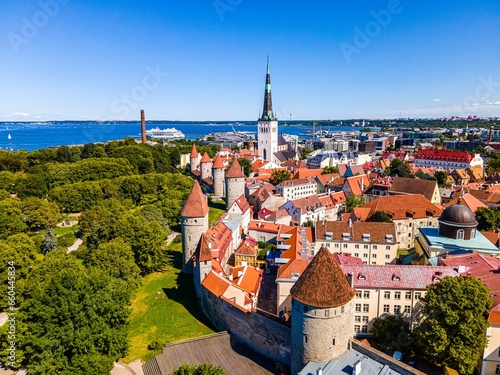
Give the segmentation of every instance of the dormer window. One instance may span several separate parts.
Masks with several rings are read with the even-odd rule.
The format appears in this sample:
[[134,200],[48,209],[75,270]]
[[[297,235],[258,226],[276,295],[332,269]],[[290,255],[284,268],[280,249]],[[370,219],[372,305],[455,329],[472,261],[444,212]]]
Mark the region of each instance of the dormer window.
[[291,279],[298,279],[300,277],[300,273],[292,273],[291,277],[293,278]]
[[350,239],[350,233],[342,233],[342,240],[347,241],[351,240]]
[[386,234],[385,236],[386,242],[388,242],[392,243],[393,241],[393,235],[391,234]]
[[366,280],[366,276],[362,274],[359,274],[358,277],[358,279],[362,280]]
[[366,242],[369,242],[370,240],[370,234],[362,234],[362,240]]
[[394,274],[393,273],[392,280],[395,281],[400,281],[401,279],[400,275]]

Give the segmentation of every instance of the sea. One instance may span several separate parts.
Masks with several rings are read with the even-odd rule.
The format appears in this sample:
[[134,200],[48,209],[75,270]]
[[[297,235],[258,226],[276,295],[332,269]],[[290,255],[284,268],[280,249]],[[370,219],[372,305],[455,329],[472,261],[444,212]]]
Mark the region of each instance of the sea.
[[[140,138],[141,122],[121,122],[59,121],[57,122],[0,122],[0,149],[33,151],[38,149],[68,145],[81,145],[89,143],[105,142],[115,140],[122,140],[126,137]],[[175,128],[183,133],[188,140],[196,140],[215,132],[229,132],[234,130],[238,131],[253,132],[257,135],[257,123],[221,122],[217,123],[205,122],[193,122],[149,121],[145,124],[147,129],[159,127],[160,129]],[[311,138],[312,125],[298,124],[289,125],[285,124],[278,125],[280,134],[297,135],[301,138]],[[346,126],[332,126],[323,130],[333,131],[355,131],[361,128]]]

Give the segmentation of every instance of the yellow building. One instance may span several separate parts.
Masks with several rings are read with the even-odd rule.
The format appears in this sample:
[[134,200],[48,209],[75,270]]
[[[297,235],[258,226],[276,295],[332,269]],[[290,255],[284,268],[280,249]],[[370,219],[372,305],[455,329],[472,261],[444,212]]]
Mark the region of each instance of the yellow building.
[[258,248],[247,241],[244,241],[238,248],[235,253],[235,266],[239,267],[240,266],[247,266],[254,267],[258,266],[257,258]]

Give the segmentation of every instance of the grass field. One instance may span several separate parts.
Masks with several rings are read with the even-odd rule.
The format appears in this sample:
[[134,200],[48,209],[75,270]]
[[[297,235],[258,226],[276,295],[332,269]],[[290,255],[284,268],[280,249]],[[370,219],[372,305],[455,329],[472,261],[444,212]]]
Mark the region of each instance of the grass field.
[[210,225],[215,223],[224,214],[225,210],[225,202],[221,200],[217,201],[209,202],[209,221]]
[[214,332],[208,325],[209,323],[202,313],[197,304],[191,275],[180,274],[181,254],[181,243],[169,245],[169,253],[172,258],[171,263],[164,272],[151,274],[142,278],[142,284],[138,289],[132,301],[131,306],[129,340],[130,344],[129,353],[122,361],[129,363],[139,358],[146,362],[161,352],[148,350],[148,344],[157,341],[162,345],[167,343],[208,334]]
[[77,225],[70,227],[56,227],[54,228],[54,232],[56,235],[57,236],[61,236],[69,233],[73,233],[79,230],[79,226]]

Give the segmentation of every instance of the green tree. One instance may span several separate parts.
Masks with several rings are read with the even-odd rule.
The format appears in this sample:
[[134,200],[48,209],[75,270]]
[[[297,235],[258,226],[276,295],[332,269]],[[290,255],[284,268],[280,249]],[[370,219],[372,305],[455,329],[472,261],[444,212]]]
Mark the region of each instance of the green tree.
[[301,160],[305,160],[308,154],[312,153],[314,151],[313,149],[304,147],[303,149],[302,147],[302,151]]
[[370,331],[374,338],[378,340],[380,344],[391,350],[404,351],[412,345],[412,340],[409,323],[401,316],[389,315],[383,317],[379,317],[374,320],[373,325]]
[[0,201],[0,239],[5,239],[11,235],[18,233],[24,232],[27,230],[27,226],[24,220],[22,212],[22,202],[18,199],[8,199]]
[[272,172],[269,182],[270,183],[275,186],[280,184],[281,183],[290,179],[291,177],[290,173],[285,170],[276,170]]
[[55,226],[60,216],[59,207],[55,203],[34,197],[30,197],[22,200],[22,211],[25,218],[25,221],[31,230],[38,230],[46,228],[46,227]]
[[46,231],[42,242],[41,249],[43,254],[46,254],[51,251],[57,248],[57,240],[56,236],[52,227],[49,227]]
[[500,155],[497,153],[492,153],[492,157],[488,163],[487,165],[486,172],[489,174],[493,172],[497,172],[500,171]]
[[303,223],[303,227],[314,227],[314,222],[310,220],[307,221]]
[[134,254],[135,262],[142,272],[146,274],[155,271],[161,270],[166,264],[167,260],[166,251],[163,246],[166,235],[157,221],[147,221],[143,216],[128,215],[119,220],[117,223],[115,231],[131,245]]
[[391,216],[384,211],[377,210],[366,220],[369,222],[384,222],[388,223],[392,222],[392,220]]
[[127,243],[121,238],[116,238],[108,242],[100,244],[96,250],[90,252],[86,264],[90,266],[105,270],[113,277],[121,279],[125,281],[133,287],[137,286],[140,274],[140,270],[134,260],[134,254],[131,245]]
[[214,366],[210,364],[205,363],[201,365],[192,365],[184,364],[180,367],[174,370],[173,375],[226,375],[226,372],[222,368]]
[[436,171],[434,175],[434,179],[435,178],[437,182],[439,187],[442,188],[449,187],[449,184],[447,184],[448,176],[448,174],[444,171]]
[[476,218],[478,222],[478,230],[494,230],[500,227],[500,207],[479,207],[476,212]]
[[327,166],[323,168],[323,170],[322,174],[326,174],[339,173],[339,170],[337,166],[331,166],[333,167]]
[[430,359],[437,364],[454,368],[464,375],[473,374],[475,369],[481,358],[484,349],[487,343],[486,332],[489,325],[488,318],[492,302],[488,288],[479,280],[473,277],[445,277],[438,283],[428,285],[425,298],[421,298],[423,319],[416,331],[416,341],[421,351]]
[[134,145],[120,147],[113,150],[111,156],[115,158],[125,158],[135,167],[136,173],[143,174],[154,172],[154,164],[152,152],[147,149],[141,145],[134,144]]
[[408,162],[407,161],[403,161],[400,159],[396,158],[391,162],[390,167],[386,169],[386,173],[390,176],[397,176],[406,178],[410,178],[413,177],[411,173],[411,170]]
[[249,177],[250,173],[254,172],[253,171],[253,169],[252,164],[250,160],[245,158],[238,158],[238,161],[240,165],[243,169],[243,173],[244,173],[246,177]]
[[9,171],[0,171],[0,189],[3,190],[7,191],[10,193],[14,191],[14,187],[16,179],[15,174]]
[[23,178],[19,178],[16,182],[15,189],[17,192],[19,198],[33,197],[44,198],[46,197],[48,190],[48,184],[46,179],[44,175],[40,174],[30,174]]
[[354,208],[363,206],[365,203],[364,197],[362,196],[357,196],[351,195],[346,199],[345,208],[345,212],[351,212]]

